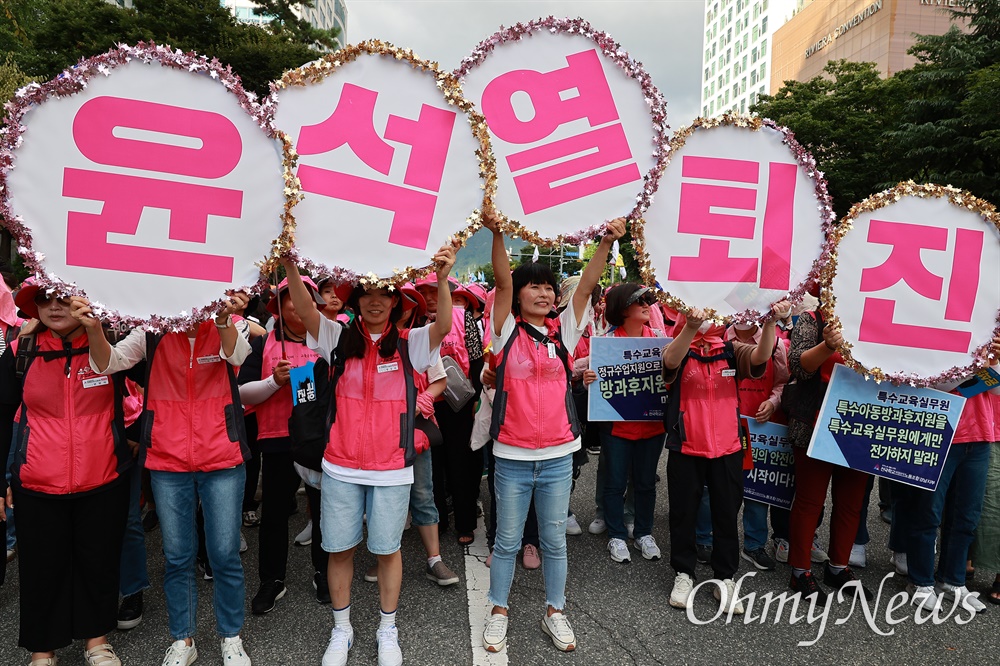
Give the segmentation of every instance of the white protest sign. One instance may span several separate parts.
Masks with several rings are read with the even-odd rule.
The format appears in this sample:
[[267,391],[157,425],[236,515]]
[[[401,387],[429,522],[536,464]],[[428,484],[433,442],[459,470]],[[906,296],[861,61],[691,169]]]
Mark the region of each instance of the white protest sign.
[[527,231],[529,239],[577,241],[593,234],[608,220],[622,216],[638,217],[648,204],[665,150],[665,102],[639,63],[633,61],[609,35],[595,30],[585,21],[549,18],[505,29],[481,43],[456,72],[461,78],[466,97],[475,102],[486,118],[497,165],[497,208]]
[[261,274],[255,263],[264,260],[283,227],[282,144],[261,127],[254,107],[234,76],[201,58],[154,46],[124,47],[86,61],[47,84],[29,86],[18,94],[4,140],[13,143],[12,162],[6,165],[5,215],[17,235],[29,267],[39,272],[44,282],[66,291],[83,291],[106,315],[127,320],[183,319],[221,299],[226,290],[254,287]]
[[278,86],[276,124],[291,137],[299,157],[298,175],[304,199],[296,206],[296,244],[301,260],[325,273],[372,276],[400,280],[427,266],[448,237],[466,232],[483,203],[484,187],[479,154],[489,153],[484,126],[478,134],[455,80],[407,52],[378,41],[347,47],[296,70],[287,71]]
[[940,380],[958,380],[973,372],[979,352],[993,338],[1000,312],[1000,236],[997,213],[991,205],[957,189],[908,182],[874,196],[855,206],[837,231],[838,247],[824,285],[830,287],[835,300],[826,297],[850,347],[845,355],[854,368],[897,383],[914,381],[924,386]]
[[644,217],[643,235],[650,268],[665,291],[682,306],[708,308],[721,318],[760,319],[777,300],[800,298],[810,277],[817,276],[825,239],[824,232],[833,218],[825,188],[811,157],[774,123],[757,119],[729,118],[698,122],[694,127],[683,130],[670,142],[674,149],[659,185],[656,199]]

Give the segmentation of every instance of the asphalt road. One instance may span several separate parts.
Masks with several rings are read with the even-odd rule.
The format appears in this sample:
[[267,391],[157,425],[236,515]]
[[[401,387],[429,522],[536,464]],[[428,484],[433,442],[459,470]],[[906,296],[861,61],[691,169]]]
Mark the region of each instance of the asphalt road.
[[[592,499],[596,459],[592,456],[578,483],[571,503],[585,532],[569,539],[568,613],[580,643],[575,653],[560,654],[538,627],[544,608],[542,572],[517,569],[511,596],[511,615],[507,651],[497,658],[476,650],[485,604],[481,590],[488,582],[481,532],[469,555],[448,532],[441,540],[444,559],[463,578],[460,584],[443,589],[423,578],[424,554],[415,530],[404,533],[404,581],[397,623],[407,665],[495,664],[576,664],[580,665],[677,664],[892,664],[995,663],[1000,640],[1000,607],[993,606],[967,623],[970,614],[960,610],[944,623],[917,625],[907,605],[889,615],[899,623],[890,625],[885,618],[889,598],[903,588],[896,576],[885,581],[881,601],[870,622],[858,606],[851,614],[849,602],[833,606],[821,633],[821,620],[790,623],[788,606],[776,623],[776,602],[761,622],[762,593],[785,591],[790,571],[785,565],[744,580],[744,589],[759,595],[750,614],[727,624],[724,617],[701,627],[691,622],[685,613],[666,604],[673,578],[667,559],[649,563],[634,551],[631,565],[616,564],[607,556],[606,537],[585,533],[594,511]],[[331,610],[316,603],[313,592],[308,548],[290,546],[288,593],[268,616],[252,616],[248,603],[257,586],[256,551],[258,529],[244,529],[251,548],[243,556],[247,585],[247,618],[242,637],[256,666],[319,664],[332,626]],[[110,638],[126,666],[158,666],[170,641],[162,591],[162,559],[159,530],[146,535],[152,588],[145,594],[146,608],[143,621],[135,630],[113,633]],[[349,664],[377,664],[374,636],[378,621],[377,586],[364,582],[360,575],[375,558],[359,555],[351,610],[356,639]],[[27,654],[17,647],[17,560],[9,566],[7,583],[0,590],[0,666],[27,664]],[[885,545],[888,534],[873,497],[869,523],[872,534],[867,568],[860,572],[866,585],[875,590],[891,570]],[[199,581],[198,664],[221,664],[211,608],[212,583]],[[654,533],[666,557],[668,553],[666,488],[660,483]],[[693,610],[700,622],[711,618],[718,608],[709,588],[700,591]],[[58,652],[62,666],[83,665],[81,642]],[[300,496],[300,511],[292,520],[292,537],[305,523],[304,498]],[[993,574],[982,571],[969,588],[985,591]],[[709,568],[700,567],[699,575],[710,578]],[[748,572],[748,562],[741,561],[741,574]],[[482,496],[489,502],[484,482]],[[824,524],[821,541],[828,537]]]

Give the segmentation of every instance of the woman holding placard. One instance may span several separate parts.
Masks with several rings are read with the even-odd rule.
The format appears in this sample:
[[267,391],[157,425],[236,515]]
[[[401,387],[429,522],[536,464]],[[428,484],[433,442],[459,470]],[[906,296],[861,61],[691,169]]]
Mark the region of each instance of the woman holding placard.
[[493,232],[492,259],[497,289],[491,319],[494,354],[499,358],[491,435],[494,441],[495,477],[498,524],[491,566],[489,599],[493,607],[483,635],[484,648],[493,653],[505,648],[508,620],[508,598],[529,504],[533,496],[539,525],[547,608],[541,627],[560,651],[575,650],[576,637],[563,611],[565,606],[566,558],[566,525],[572,481],[573,453],[581,448],[580,432],[570,388],[571,369],[568,352],[574,350],[593,315],[589,294],[597,284],[613,242],[625,233],[625,221],[621,217],[610,222],[597,250],[583,272],[579,286],[562,315],[554,316],[558,281],[547,264],[525,263],[512,273],[495,212],[488,209],[482,223]]
[[724,612],[742,614],[744,610],[736,594],[734,577],[739,565],[739,540],[737,520],[744,489],[743,456],[739,419],[738,381],[762,378],[775,343],[775,321],[790,305],[784,301],[773,305],[756,345],[723,339],[725,328],[708,320],[703,310],[695,309],[678,317],[674,330],[674,339],[662,352],[664,382],[671,384],[666,416],[667,446],[670,450],[667,467],[671,553],[671,564],[676,573],[669,604],[683,609],[690,606],[697,561],[696,536],[696,517],[704,487],[709,488],[713,530],[711,565],[718,585],[715,594]]
[[163,539],[165,566],[164,588],[170,633],[174,640],[164,656],[163,666],[187,666],[198,658],[194,638],[197,622],[197,594],[195,564],[198,543],[195,517],[199,502],[204,516],[207,555],[214,577],[214,610],[222,657],[227,666],[251,666],[239,635],[244,623],[244,575],[239,555],[246,460],[249,456],[235,369],[249,356],[250,344],[234,324],[232,315],[246,308],[248,297],[239,292],[228,295],[214,321],[205,321],[185,331],[157,334],[136,329],[112,347],[103,336],[100,323],[85,298],[74,299],[73,316],[85,327],[90,343],[90,368],[104,375],[124,371],[145,360],[147,365],[143,412],[140,418],[144,465],[150,472]]
[[[795,462],[796,491],[791,510],[789,534],[789,564],[793,569],[790,588],[806,597],[814,595],[817,606],[825,603],[827,595],[811,573],[813,539],[831,483],[833,502],[830,517],[830,533],[829,560],[825,566],[824,583],[837,590],[858,578],[848,564],[858,528],[867,482],[867,474],[809,457],[807,450],[818,413],[835,365],[844,361],[838,350],[844,343],[840,328],[824,323],[821,310],[801,314],[792,331],[789,355],[789,373],[794,382],[786,385],[783,402],[789,424],[788,437],[793,446]],[[871,593],[862,586],[865,597],[872,598]]]
[[[75,639],[86,639],[84,660],[87,666],[121,666],[106,636],[117,624],[120,557],[129,507],[129,482],[134,460],[126,440],[123,405],[124,376],[99,377],[88,366],[88,337],[79,321],[71,316],[71,300],[54,297],[36,284],[27,284],[17,293],[16,304],[26,314],[41,321],[37,327],[13,341],[0,359],[0,423],[10,424],[19,410],[18,434],[10,488],[1,480],[7,505],[17,505],[20,591],[20,622],[19,645],[30,651],[32,666],[56,665],[55,650],[70,644]],[[0,459],[6,460],[11,439],[5,436],[0,443]]]
[[[626,488],[631,477],[634,502],[634,543],[646,560],[660,560],[661,554],[652,533],[655,499],[656,468],[663,448],[665,431],[662,421],[625,421],[601,425],[602,455],[606,455],[607,471],[603,495],[603,513],[609,535],[608,548],[612,561],[626,563],[631,561],[626,539],[630,537],[625,522],[625,502]],[[650,325],[652,306],[657,302],[655,296],[648,287],[632,283],[614,286],[606,296],[605,318],[614,329],[607,335],[617,337],[658,337]],[[584,372],[583,381],[587,386],[597,380],[596,371],[589,369]]]
[[348,328],[319,315],[294,263],[287,259],[281,263],[287,271],[292,301],[306,329],[308,346],[330,361],[338,377],[334,391],[336,415],[322,462],[321,512],[323,549],[329,553],[328,579],[335,623],[322,663],[326,666],[344,666],[355,636],[350,620],[351,586],[354,570],[354,553],[363,538],[363,517],[367,513],[368,549],[377,556],[381,616],[376,636],[380,666],[397,666],[403,662],[395,620],[402,578],[401,540],[414,477],[413,466],[416,455],[414,424],[417,408],[417,392],[411,372],[424,372],[439,359],[439,346],[450,329],[452,304],[446,277],[455,261],[455,246],[450,242],[436,253],[439,321],[421,328],[399,331],[396,324],[403,314],[402,298],[395,288],[356,286],[348,302],[356,316]]

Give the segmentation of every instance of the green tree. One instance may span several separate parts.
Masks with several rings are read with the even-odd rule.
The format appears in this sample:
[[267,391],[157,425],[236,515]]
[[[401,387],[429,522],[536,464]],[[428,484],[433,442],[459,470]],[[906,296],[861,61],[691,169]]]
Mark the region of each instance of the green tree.
[[977,0],[968,7],[952,10],[955,20],[967,23],[968,31],[954,25],[945,35],[921,35],[909,52],[919,58],[915,67],[896,75],[908,88],[900,126],[888,134],[901,160],[916,180],[957,186],[994,201],[1000,199],[1000,185],[996,176],[1000,161],[997,154],[996,67],[1000,62],[1000,0]]
[[254,11],[256,15],[271,18],[270,24],[273,34],[294,43],[311,45],[317,44],[330,50],[334,50],[338,47],[339,28],[334,28],[329,30],[316,28],[306,20],[302,18],[293,10],[293,6],[303,9],[314,7],[315,0],[254,0],[257,7]]
[[905,89],[898,80],[881,80],[875,63],[858,63],[841,60],[828,62],[823,74],[805,82],[788,81],[772,96],[763,96],[750,108],[753,112],[788,127],[794,132],[796,140],[811,152],[826,177],[836,212],[843,216],[853,204],[874,193],[912,176],[899,167],[885,133],[897,127],[902,111]]

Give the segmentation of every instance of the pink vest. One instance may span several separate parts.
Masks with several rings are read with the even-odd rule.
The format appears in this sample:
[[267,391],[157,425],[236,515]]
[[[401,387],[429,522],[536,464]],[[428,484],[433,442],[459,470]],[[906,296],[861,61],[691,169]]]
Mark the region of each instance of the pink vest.
[[988,393],[981,393],[970,398],[966,402],[953,439],[953,444],[986,442],[995,441],[996,421],[1000,416],[994,412],[994,404]]
[[243,416],[232,366],[220,357],[221,340],[213,321],[206,321],[198,327],[193,353],[187,336],[182,333],[168,333],[161,338],[151,359],[147,357],[150,367],[141,435],[146,454],[145,467],[151,470],[177,472],[207,472],[234,467],[243,463],[248,454]]
[[391,358],[384,358],[374,349],[368,349],[363,359],[353,358],[347,359],[335,390],[337,411],[324,457],[330,463],[347,468],[376,471],[401,469],[412,464],[416,453],[414,441],[414,414],[416,394],[411,363],[406,352],[409,330],[399,331],[401,343]]
[[[97,375],[90,367],[87,335],[81,335],[72,341],[72,348],[83,352],[70,358],[69,377],[66,372],[66,356],[48,360],[35,356],[25,374],[22,396],[21,436],[12,471],[20,486],[29,491],[58,495],[90,491],[112,482],[134,462],[125,440],[122,413],[115,418],[116,399],[120,402],[121,378]],[[42,352],[62,350],[62,342],[46,330],[36,336],[36,350]],[[11,350],[15,352],[18,341],[13,341]]]
[[[282,385],[270,398],[256,406],[259,440],[285,438],[289,436],[288,423],[292,410],[292,399],[291,384]],[[261,379],[269,377],[282,358],[281,342],[276,338],[276,332],[272,331],[268,334],[264,345],[261,372]],[[285,352],[288,360],[293,367],[299,367],[318,358],[318,353],[308,348],[306,344],[285,340]]]
[[991,441],[996,442],[1000,442],[1000,395],[994,394],[987,394],[991,402],[993,410],[993,436]]
[[[610,432],[613,436],[633,441],[652,438],[664,434],[665,430],[662,421],[631,421],[613,422]],[[649,325],[643,325],[642,337],[658,337]],[[617,327],[613,333],[613,337],[628,337],[623,327]]]
[[[680,451],[688,455],[714,459],[740,451],[742,447],[739,435],[737,384],[736,376],[724,376],[723,371],[728,375],[731,369],[728,361],[724,359],[702,362],[692,358],[688,358],[677,381],[681,383],[680,409],[685,435]],[[710,350],[708,357],[724,353],[723,348]]]
[[470,361],[465,339],[465,309],[460,307],[454,307],[452,313],[452,325],[450,331],[441,343],[440,355],[452,357],[460,366],[464,374],[468,377],[470,370]]
[[[507,445],[538,449],[570,443],[579,436],[579,428],[566,370],[558,354],[551,358],[546,344],[538,344],[522,326],[518,317],[518,326],[500,354],[498,367],[491,436],[494,440]],[[559,319],[546,318],[547,337],[557,345],[562,345],[559,333]]]

